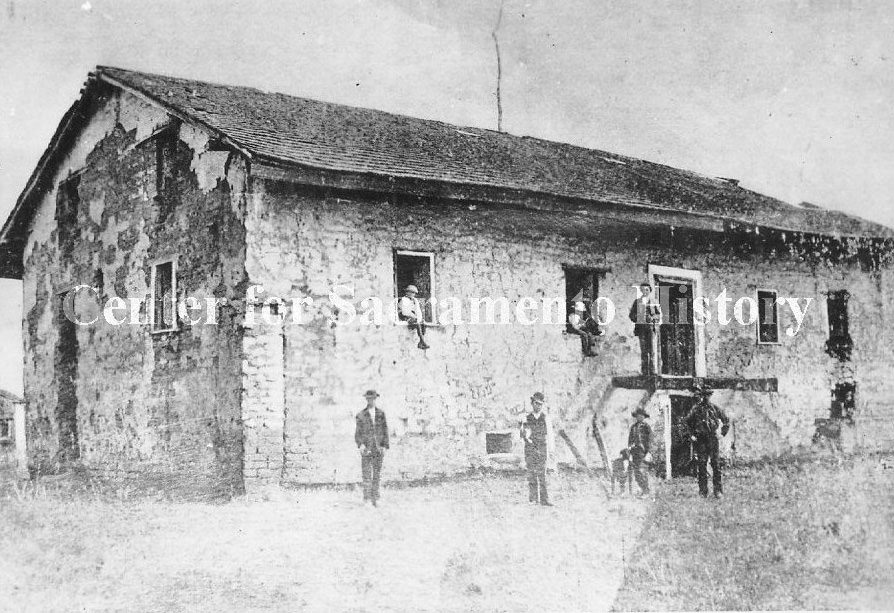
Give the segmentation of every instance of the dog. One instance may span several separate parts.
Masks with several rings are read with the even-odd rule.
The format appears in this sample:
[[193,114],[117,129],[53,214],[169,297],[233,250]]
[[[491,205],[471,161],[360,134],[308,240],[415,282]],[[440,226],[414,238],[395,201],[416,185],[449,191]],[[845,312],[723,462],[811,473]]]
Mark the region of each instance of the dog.
[[612,488],[611,493],[614,497],[616,482],[620,487],[619,493],[623,495],[626,483],[628,494],[632,494],[633,472],[630,465],[630,455],[629,450],[625,448],[620,451],[619,457],[612,461]]

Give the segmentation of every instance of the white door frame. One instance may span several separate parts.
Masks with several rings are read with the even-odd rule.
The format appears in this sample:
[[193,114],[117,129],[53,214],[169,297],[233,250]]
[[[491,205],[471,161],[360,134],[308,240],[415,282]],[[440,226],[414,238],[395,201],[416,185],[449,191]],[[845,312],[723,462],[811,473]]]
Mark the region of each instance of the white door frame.
[[659,280],[670,281],[680,281],[693,284],[693,311],[690,315],[693,319],[695,350],[695,377],[706,377],[706,357],[704,324],[697,323],[695,316],[695,310],[694,306],[697,302],[701,303],[703,294],[703,281],[701,271],[660,265],[648,264],[648,277],[657,293]]

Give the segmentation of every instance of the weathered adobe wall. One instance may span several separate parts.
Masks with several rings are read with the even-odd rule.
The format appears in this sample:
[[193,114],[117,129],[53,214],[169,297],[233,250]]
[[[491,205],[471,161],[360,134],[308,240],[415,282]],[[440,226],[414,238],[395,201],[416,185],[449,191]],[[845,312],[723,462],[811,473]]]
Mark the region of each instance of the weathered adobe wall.
[[[161,199],[156,199],[156,139],[148,137],[171,120],[165,113],[128,95],[110,92],[96,103],[93,115],[53,178],[54,187],[42,197],[25,251],[24,300],[25,377],[30,459],[34,467],[50,470],[59,457],[59,424],[54,414],[57,401],[58,292],[80,283],[100,288],[102,304],[114,296],[141,301],[140,319],[147,322],[152,262],[176,255],[178,295],[235,299],[243,294],[244,229],[241,218],[244,205],[245,165],[235,156],[208,150],[207,137],[185,125],[178,128],[176,152],[168,165],[170,181]],[[86,467],[111,478],[135,478],[148,485],[155,481],[173,490],[180,484],[198,492],[241,490],[241,333],[230,308],[221,308],[217,325],[181,325],[179,332],[151,333],[148,324],[111,326],[101,319],[93,325],[77,327],[77,366],[75,382],[80,459]],[[80,171],[76,234],[71,258],[64,258],[58,249],[59,231],[55,217],[58,182]]]
[[894,269],[889,267],[871,274],[854,271],[851,275],[841,270],[837,272],[835,283],[848,288],[852,295],[849,307],[850,333],[854,343],[853,360],[848,363],[834,363],[826,383],[831,386],[836,381],[854,380],[857,390],[854,428],[843,429],[843,442],[847,448],[877,450],[894,448],[894,339]]
[[[599,358],[582,358],[577,337],[563,334],[564,325],[449,325],[429,330],[430,351],[416,349],[414,336],[404,325],[352,326],[328,321],[329,312],[318,308],[305,316],[305,325],[293,325],[287,311],[273,324],[259,324],[246,333],[246,357],[254,387],[245,397],[246,438],[261,442],[245,449],[248,479],[274,479],[282,473],[286,482],[355,481],[360,475],[353,438],[354,414],[363,407],[362,390],[376,387],[396,436],[385,469],[388,478],[410,478],[462,470],[485,462],[484,431],[516,427],[534,390],[543,390],[558,428],[565,427],[593,459],[596,455],[586,429],[594,406],[599,405],[610,455],[625,445],[631,409],[646,398],[643,392],[611,388],[610,377],[639,371],[639,348],[626,315],[636,284],[645,277],[647,262],[703,271],[705,295],[713,299],[725,287],[731,297],[756,296],[757,288],[778,289],[779,295],[813,299],[798,336],[790,339],[783,331],[795,322],[789,310],[781,307],[782,344],[757,346],[755,326],[718,326],[715,314],[706,328],[708,376],[779,377],[779,394],[720,391],[714,397],[735,418],[738,458],[755,458],[810,444],[815,418],[829,416],[830,389],[840,375],[837,362],[823,351],[828,329],[823,291],[841,289],[852,291],[851,332],[856,347],[850,369],[859,386],[854,441],[868,447],[890,440],[894,391],[889,374],[893,363],[891,330],[882,324],[892,305],[891,272],[871,276],[856,269],[816,266],[774,253],[757,255],[700,235],[690,240],[671,238],[666,231],[606,232],[602,239],[562,239],[553,232],[525,229],[533,215],[502,213],[496,223],[468,210],[397,206],[374,200],[325,199],[279,183],[255,181],[247,222],[247,271],[251,282],[264,285],[269,295],[311,297],[321,306],[334,283],[353,284],[356,296],[393,297],[393,248],[435,252],[436,293],[440,296],[505,296],[513,303],[521,297],[565,297],[563,264],[612,268],[601,283],[601,294],[615,301],[619,311],[601,341]],[[650,399],[651,421],[661,436],[662,407],[670,405],[666,392]],[[560,459],[571,459],[560,441],[557,448]]]

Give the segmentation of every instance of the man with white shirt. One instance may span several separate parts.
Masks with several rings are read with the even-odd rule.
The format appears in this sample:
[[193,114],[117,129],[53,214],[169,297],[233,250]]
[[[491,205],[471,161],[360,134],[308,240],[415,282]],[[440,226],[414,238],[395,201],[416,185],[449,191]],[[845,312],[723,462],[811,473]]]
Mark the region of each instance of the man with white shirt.
[[595,345],[597,337],[602,336],[604,333],[594,318],[590,315],[584,302],[579,301],[574,303],[574,311],[568,316],[568,332],[581,336],[581,343],[582,353],[588,357],[594,357],[598,355]]
[[639,287],[639,296],[630,307],[629,318],[634,324],[634,334],[639,340],[641,355],[641,370],[643,375],[651,375],[660,373],[657,361],[657,343],[659,332],[659,326],[662,321],[662,314],[659,302],[652,297],[652,285],[648,282],[642,282]]
[[405,295],[400,298],[399,303],[399,317],[402,321],[406,321],[410,327],[416,330],[419,340],[418,347],[421,349],[428,349],[429,347],[425,340],[425,325],[422,307],[417,297],[418,289],[415,285],[408,285],[405,290]]
[[545,399],[541,392],[537,392],[532,395],[531,400],[532,412],[527,414],[521,425],[521,436],[524,442],[526,467],[528,472],[529,496],[529,501],[546,506],[553,506],[548,497],[546,478],[546,469],[548,458],[548,449],[551,430],[548,417],[543,411]]
[[380,476],[385,450],[389,449],[389,432],[385,413],[376,406],[376,400],[380,395],[374,390],[367,390],[364,395],[367,403],[365,408],[356,415],[355,442],[361,454],[361,469],[363,488],[363,497],[364,503],[369,502],[374,506],[378,505]]

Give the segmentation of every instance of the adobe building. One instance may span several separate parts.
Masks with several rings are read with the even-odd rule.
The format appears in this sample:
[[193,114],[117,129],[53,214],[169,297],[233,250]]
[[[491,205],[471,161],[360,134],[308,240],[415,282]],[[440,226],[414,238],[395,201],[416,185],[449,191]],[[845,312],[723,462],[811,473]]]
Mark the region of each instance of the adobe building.
[[27,459],[25,455],[24,400],[16,395],[4,390],[0,390],[0,471],[6,471],[10,470],[21,475],[26,474]]
[[[0,234],[0,273],[23,280],[28,456],[34,471],[75,461],[106,477],[237,493],[262,484],[333,483],[359,481],[359,459],[351,436],[364,389],[377,388],[394,436],[384,477],[395,480],[454,473],[518,457],[517,425],[533,391],[543,391],[554,420],[587,455],[594,414],[612,456],[624,445],[632,408],[646,406],[658,440],[658,465],[673,474],[682,453],[678,424],[690,401],[686,388],[697,378],[718,389],[713,399],[734,418],[735,454],[744,460],[785,453],[810,444],[819,424],[834,423],[848,448],[868,450],[894,447],[894,271],[891,260],[894,231],[876,224],[807,204],[793,205],[744,189],[735,180],[705,176],[603,151],[237,87],[99,67],[65,116]],[[401,322],[362,323],[329,295],[337,286],[351,287],[358,312],[365,297],[393,300],[412,282],[423,298],[504,299],[513,313],[534,301],[611,299],[616,309],[593,358],[582,355],[579,338],[566,330],[564,305],[553,322],[453,323],[438,306],[427,308],[429,350],[418,349],[413,331]],[[643,373],[627,310],[644,278],[669,297],[660,331],[658,372]],[[718,323],[716,298],[724,290],[731,299],[772,305],[747,325]],[[704,325],[687,316],[706,297],[713,315]],[[775,299],[794,298],[804,310],[800,322],[790,304]],[[109,307],[118,325],[108,322],[98,308]],[[193,300],[179,313],[171,299]]]

